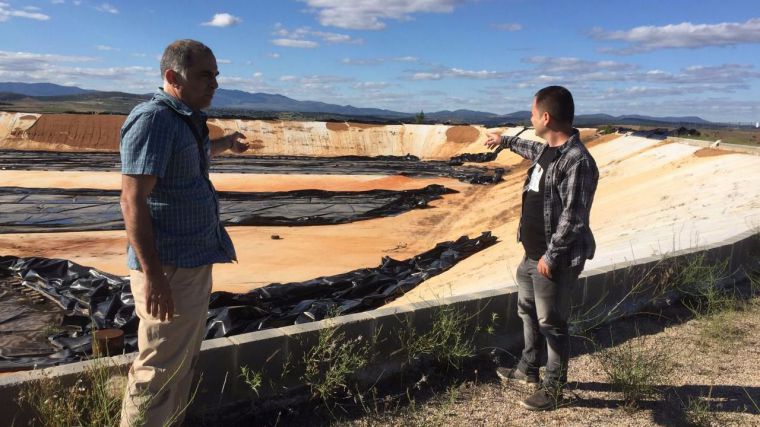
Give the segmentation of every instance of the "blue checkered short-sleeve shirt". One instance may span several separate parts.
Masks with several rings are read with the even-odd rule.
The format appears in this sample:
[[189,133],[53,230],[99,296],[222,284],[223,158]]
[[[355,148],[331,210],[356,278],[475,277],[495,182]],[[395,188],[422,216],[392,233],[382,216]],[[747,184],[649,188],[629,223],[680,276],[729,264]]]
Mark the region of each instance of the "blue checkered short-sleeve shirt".
[[[200,135],[207,117],[202,112],[195,112],[178,100],[158,89],[152,100],[136,106],[126,120],[121,130],[120,154],[123,174],[134,175],[153,175],[157,177],[157,182],[147,201],[154,230],[155,243],[161,263],[187,268],[216,263],[230,262],[237,258],[230,238],[219,221],[219,204],[216,192],[208,176],[208,168],[210,153],[210,142],[206,133],[204,140],[204,153],[199,151],[196,139],[188,124],[180,115],[190,117],[196,124]],[[128,249],[128,268],[141,270],[139,262],[131,245]]]

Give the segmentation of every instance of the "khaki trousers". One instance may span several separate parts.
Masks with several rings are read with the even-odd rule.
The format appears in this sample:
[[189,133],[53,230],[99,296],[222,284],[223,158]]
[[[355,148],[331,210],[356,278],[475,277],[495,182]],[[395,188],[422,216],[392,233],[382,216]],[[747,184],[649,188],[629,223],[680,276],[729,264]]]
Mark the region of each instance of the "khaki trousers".
[[204,335],[212,280],[212,264],[189,269],[166,265],[163,268],[171,288],[174,307],[174,318],[163,322],[149,314],[146,309],[145,274],[135,270],[130,270],[131,288],[135,302],[135,310],[140,320],[138,332],[139,353],[129,372],[126,390],[122,406],[121,427],[180,425],[184,418],[195,364]]

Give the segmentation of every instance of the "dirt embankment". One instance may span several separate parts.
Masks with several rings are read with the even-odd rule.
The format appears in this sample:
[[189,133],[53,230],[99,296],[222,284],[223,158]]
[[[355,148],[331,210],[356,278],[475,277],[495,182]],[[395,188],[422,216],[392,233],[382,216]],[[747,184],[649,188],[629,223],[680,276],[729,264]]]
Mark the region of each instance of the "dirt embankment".
[[[401,156],[409,154],[425,159],[445,160],[457,154],[483,151],[487,130],[479,126],[413,125],[381,125],[346,122],[309,122],[215,119],[210,119],[208,125],[212,139],[237,131],[244,135],[251,148],[246,154],[263,155],[332,156],[357,155],[369,156],[392,155]],[[0,148],[57,151],[117,151],[119,146],[119,133],[126,116],[120,115],[49,114],[39,115],[0,113]]]
[[112,151],[118,150],[120,129],[126,117],[119,115],[109,115],[105,116],[66,114],[44,114],[25,132],[28,140],[56,145],[65,145],[70,147]]

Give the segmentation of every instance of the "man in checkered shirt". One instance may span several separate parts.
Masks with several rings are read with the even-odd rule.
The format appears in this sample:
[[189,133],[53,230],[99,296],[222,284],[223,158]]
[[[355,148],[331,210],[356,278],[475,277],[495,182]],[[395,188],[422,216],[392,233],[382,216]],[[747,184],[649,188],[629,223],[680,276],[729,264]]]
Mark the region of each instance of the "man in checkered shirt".
[[213,141],[209,140],[206,116],[201,110],[210,106],[217,84],[217,65],[212,50],[198,41],[177,40],[166,48],[161,60],[163,87],[158,89],[151,100],[136,106],[126,120],[121,131],[122,190],[121,203],[129,243],[128,264],[136,312],[140,320],[138,332],[139,353],[129,372],[120,425],[180,425],[183,420],[195,363],[205,331],[209,297],[212,285],[212,264],[236,261],[236,256],[230,237],[220,223],[218,198],[209,177],[209,158],[227,150],[239,154],[249,147],[239,140],[243,135],[237,132]]
[[578,130],[573,128],[574,104],[571,93],[565,87],[549,86],[538,91],[533,99],[531,121],[537,136],[544,139],[546,143],[525,140],[520,138],[489,134],[486,145],[491,148],[499,146],[509,149],[532,162],[522,192],[522,211],[517,239],[523,244],[525,255],[517,269],[516,278],[518,285],[518,313],[523,320],[525,342],[521,359],[515,369],[499,368],[496,373],[505,380],[539,385],[539,359],[545,347],[547,351],[547,361],[544,379],[536,392],[519,403],[530,410],[548,410],[556,408],[562,397],[562,388],[566,382],[569,353],[568,319],[571,307],[569,298],[586,260],[594,257],[595,243],[590,227],[590,213],[599,176],[595,161],[581,141]]

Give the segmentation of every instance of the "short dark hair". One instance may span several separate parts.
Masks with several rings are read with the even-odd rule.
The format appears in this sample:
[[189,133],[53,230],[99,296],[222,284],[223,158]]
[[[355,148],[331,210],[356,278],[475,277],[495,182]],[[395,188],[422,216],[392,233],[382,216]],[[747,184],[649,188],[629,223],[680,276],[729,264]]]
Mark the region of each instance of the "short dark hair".
[[201,54],[208,54],[213,55],[212,51],[209,47],[202,43],[191,39],[184,39],[180,40],[176,40],[166,47],[162,56],[160,63],[160,68],[162,79],[168,69],[174,70],[185,77],[187,71],[193,64],[194,59]]
[[574,117],[574,103],[572,95],[569,90],[561,86],[549,86],[539,90],[535,95],[537,109],[542,112],[546,112],[555,120],[564,124],[572,125]]

